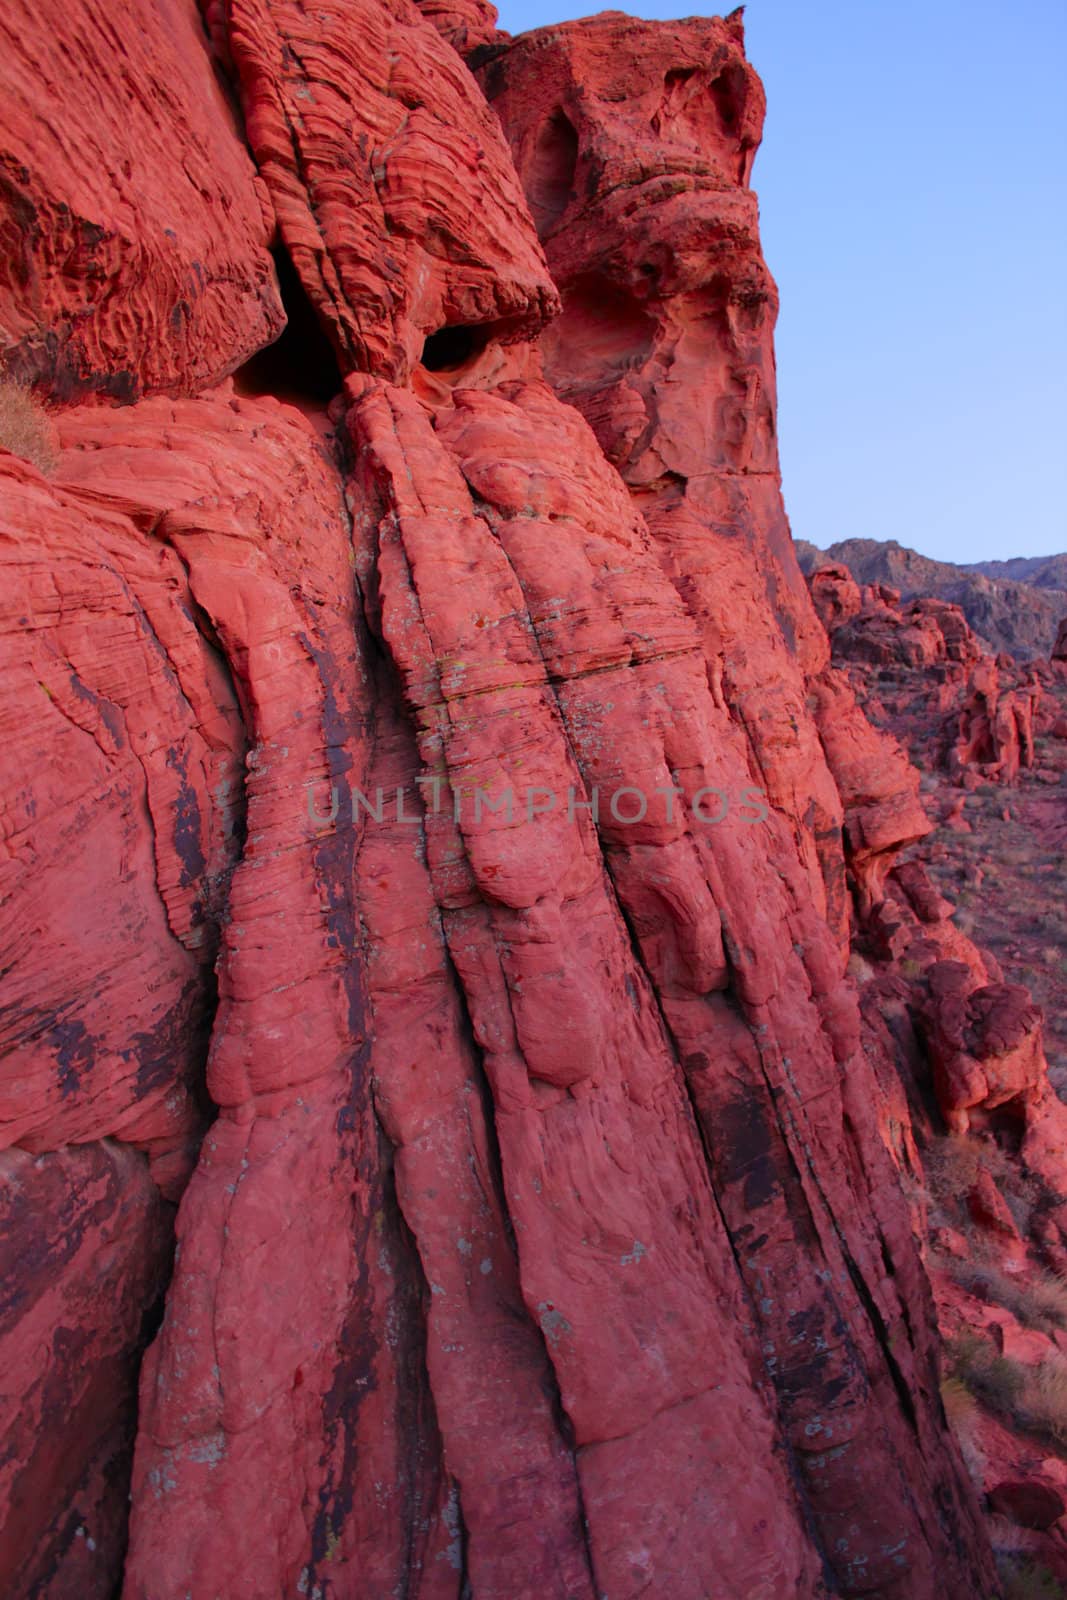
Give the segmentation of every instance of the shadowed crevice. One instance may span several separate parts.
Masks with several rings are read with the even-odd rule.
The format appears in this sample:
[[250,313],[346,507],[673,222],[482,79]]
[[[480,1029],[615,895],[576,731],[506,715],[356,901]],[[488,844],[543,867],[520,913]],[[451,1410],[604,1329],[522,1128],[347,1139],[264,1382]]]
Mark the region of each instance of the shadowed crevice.
[[343,380],[334,350],[285,246],[278,243],[272,252],[287,324],[275,342],[258,352],[233,375],[238,393],[248,397],[271,396],[299,405],[325,406],[342,390]]

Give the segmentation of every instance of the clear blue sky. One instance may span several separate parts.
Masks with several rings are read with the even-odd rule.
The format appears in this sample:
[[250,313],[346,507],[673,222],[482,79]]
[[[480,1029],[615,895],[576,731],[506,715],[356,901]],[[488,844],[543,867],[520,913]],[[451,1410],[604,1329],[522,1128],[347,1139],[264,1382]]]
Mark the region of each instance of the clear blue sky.
[[[768,117],[753,182],[760,196],[764,252],[782,293],[778,337],[781,444],[786,501],[795,534],[823,546],[845,537],[895,538],[930,555],[959,562],[1067,550],[1067,7],[1062,0],[926,0],[750,0],[745,12],[747,52],[768,89]],[[562,0],[503,0],[499,25],[513,33],[589,13],[591,7]],[[713,13],[651,0],[626,9],[648,19]]]

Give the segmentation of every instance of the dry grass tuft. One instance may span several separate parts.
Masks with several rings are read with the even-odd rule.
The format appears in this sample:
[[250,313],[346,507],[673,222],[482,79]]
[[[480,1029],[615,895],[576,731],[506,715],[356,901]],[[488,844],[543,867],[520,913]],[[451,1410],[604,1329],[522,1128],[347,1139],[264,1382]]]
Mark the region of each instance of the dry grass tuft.
[[858,985],[862,986],[868,982],[876,975],[874,966],[867,958],[856,952],[852,952],[848,959],[847,968],[848,974]]
[[[1028,1366],[1012,1358],[998,1354],[990,1343],[974,1334],[962,1333],[946,1346],[948,1376],[942,1387],[943,1399],[946,1386],[958,1384],[1016,1428],[1044,1436],[1062,1451],[1067,1444],[1067,1361],[1060,1354],[1050,1354],[1036,1366]],[[963,1402],[951,1398],[945,1402],[947,1414],[950,1403],[955,1405],[958,1417],[962,1413]]]
[[978,1403],[964,1380],[957,1376],[950,1376],[943,1379],[940,1386],[941,1397],[947,1419],[954,1432],[958,1435],[966,1433],[971,1427],[977,1415]]
[[1017,1162],[993,1140],[966,1135],[947,1135],[929,1140],[922,1149],[921,1154],[926,1185],[931,1197],[934,1222],[947,1222],[973,1239],[976,1229],[968,1208],[967,1197],[982,1174],[987,1172],[998,1188],[1020,1231],[1025,1234],[1029,1228],[1031,1214],[1036,1197],[1033,1184],[1021,1178]]
[[1058,1356],[1050,1356],[1029,1372],[1022,1393],[1021,1409],[1024,1421],[1053,1437],[1060,1445],[1067,1443],[1067,1361]]
[[46,474],[55,468],[57,454],[54,431],[45,408],[28,387],[12,378],[0,376],[0,445]]
[[927,1185],[935,1201],[950,1211],[955,1211],[961,1199],[977,1180],[983,1166],[980,1147],[965,1136],[949,1136],[932,1140],[922,1153],[923,1164]]
[[1048,1332],[1052,1327],[1067,1327],[1067,1280],[1062,1275],[1029,1268],[1019,1273],[1007,1273],[991,1261],[963,1262],[950,1260],[945,1263],[945,1270],[965,1289],[1010,1311],[1022,1325]]
[[1021,1423],[1021,1404],[1027,1382],[1027,1369],[1020,1363],[1012,1358],[996,1354],[970,1374],[969,1383],[995,1409],[1007,1417]]
[[1067,1277],[1060,1273],[1038,1272],[1027,1279],[1030,1301],[1038,1312],[1057,1325],[1067,1327]]

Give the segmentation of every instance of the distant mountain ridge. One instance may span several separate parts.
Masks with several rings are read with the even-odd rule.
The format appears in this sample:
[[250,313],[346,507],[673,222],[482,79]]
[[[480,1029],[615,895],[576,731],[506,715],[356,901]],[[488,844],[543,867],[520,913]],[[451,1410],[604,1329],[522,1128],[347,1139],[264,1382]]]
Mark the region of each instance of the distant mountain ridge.
[[1067,554],[959,565],[930,558],[893,540],[848,539],[834,544],[824,551],[804,540],[795,541],[799,563],[806,574],[828,561],[845,563],[860,583],[882,582],[900,590],[904,599],[928,594],[960,605],[971,627],[988,649],[1026,660],[1050,654],[1060,618],[1067,614]]
[[992,579],[1020,581],[1034,587],[1067,592],[1067,552],[1043,557],[1017,557],[1004,561],[990,561],[963,565],[962,570],[981,573]]

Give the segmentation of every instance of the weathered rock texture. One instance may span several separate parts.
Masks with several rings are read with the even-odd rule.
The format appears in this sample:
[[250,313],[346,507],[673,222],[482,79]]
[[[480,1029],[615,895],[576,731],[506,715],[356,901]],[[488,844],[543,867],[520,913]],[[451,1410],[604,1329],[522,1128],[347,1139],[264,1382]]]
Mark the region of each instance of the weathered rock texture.
[[[773,330],[777,295],[759,248],[757,203],[747,181],[762,128],[763,90],[745,55],[738,18],[667,29],[612,17],[538,32],[501,49],[478,73],[505,126],[563,303],[563,314],[544,335],[546,370],[561,396],[582,411],[646,517],[660,561],[698,630],[712,693],[745,734],[752,770],[774,806],[792,818],[814,901],[843,941],[848,938],[843,859],[839,838],[846,798],[834,781],[806,702],[809,684],[827,669],[827,644],[803,592],[782,503],[776,447]],[[925,830],[914,800],[917,781],[862,724],[873,790],[862,801],[895,811],[899,828],[881,828],[877,848],[887,851]]]
[[128,400],[153,392],[192,393],[217,380],[278,334],[284,322],[267,247],[275,225],[270,205],[215,74],[194,0],[136,0],[120,12],[79,0],[49,10],[15,0],[0,19],[3,95],[0,154],[0,345],[5,367],[55,399],[102,393]]
[[403,381],[431,334],[462,325],[475,327],[478,341],[535,333],[556,307],[557,299],[525,210],[500,130],[456,53],[428,27],[410,0],[384,0],[369,6],[326,0],[312,12],[284,0],[226,0],[224,39],[239,81],[249,141],[273,201],[280,232],[313,305],[330,333],[345,370],[370,370]]
[[[737,17],[657,26],[611,14],[508,42],[485,7],[229,0],[206,11],[212,51],[236,88],[259,177],[251,176],[199,37],[185,47],[217,102],[209,136],[230,150],[231,211],[269,194],[292,324],[273,356],[217,381],[270,335],[263,300],[234,305],[272,232],[251,226],[221,288],[208,275],[188,326],[141,319],[128,406],[79,405],[57,416],[58,459],[49,475],[3,452],[8,828],[3,938],[8,1235],[25,1258],[0,1335],[13,1353],[6,1404],[30,1417],[2,1476],[12,1594],[166,1600],[306,1594],[334,1600],[852,1596],[962,1600],[997,1589],[977,1500],[943,1411],[923,1227],[900,1186],[933,1119],[1015,1118],[1034,1179],[1050,1185],[1058,1149],[1036,1011],[947,919],[946,900],[899,853],[930,830],[902,746],[869,723],[822,624],[860,615],[846,576],[812,602],[788,540],[774,444],[773,287],[760,253],[750,172],[764,108]],[[105,317],[93,353],[31,368],[54,401],[104,390],[122,349]],[[159,308],[174,285],[168,262],[118,242],[111,274]],[[852,936],[878,942],[897,1029],[846,972]],[[41,303],[41,338],[24,333],[14,292],[9,357],[67,346],[63,302]],[[996,1504],[1047,1524],[1056,1491],[1033,1492],[1011,1462]],[[41,164],[57,214],[111,168]],[[108,119],[118,165],[156,158],[133,113]],[[175,32],[153,13],[136,45],[162,72]],[[332,358],[292,335],[310,304],[332,343]],[[994,689],[980,684],[961,741],[974,743]],[[190,124],[154,100],[172,155]],[[1041,1214],[1052,1251],[1064,1217],[1047,1186]],[[26,231],[30,278],[52,246]]]
[[151,1319],[157,1317],[170,1265],[170,1214],[141,1157],[127,1147],[106,1141],[80,1143],[35,1156],[22,1149],[6,1149],[0,1159],[0,1203],[4,1224],[0,1248],[4,1293],[0,1306],[1,1406],[4,1440],[0,1488],[6,1515],[0,1537],[0,1565],[7,1594],[104,1595],[112,1590],[125,1550],[131,1451],[136,1424],[136,1365]]

